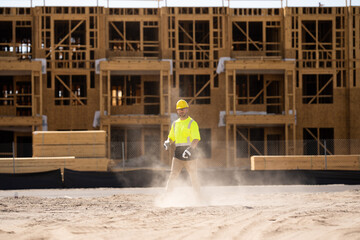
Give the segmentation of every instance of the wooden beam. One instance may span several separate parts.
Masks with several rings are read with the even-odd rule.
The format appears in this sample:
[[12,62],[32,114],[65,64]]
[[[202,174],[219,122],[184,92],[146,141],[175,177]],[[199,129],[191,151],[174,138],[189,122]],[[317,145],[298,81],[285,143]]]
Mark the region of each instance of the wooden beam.
[[234,68],[232,76],[232,83],[233,87],[232,85],[233,91],[232,93],[233,99],[232,105],[233,109],[233,114],[236,115],[236,71]]
[[356,171],[360,170],[360,155],[333,155],[329,156],[319,155],[304,155],[286,156],[281,155],[277,156],[251,156],[251,170],[351,170]]
[[91,144],[98,144],[102,145],[106,144],[106,132],[102,130],[88,130],[86,131],[36,131],[32,133],[33,145],[66,145],[68,144],[75,145],[84,144],[82,145]]
[[164,116],[156,115],[141,115],[131,116],[125,115],[122,115],[118,116],[104,116],[100,119],[104,125],[133,125],[135,124],[148,125],[169,124],[170,120],[170,116],[168,115]]
[[55,76],[62,85],[69,91],[71,96],[75,98],[75,100],[77,100],[81,105],[85,105],[84,104],[72,91],[62,80],[57,74],[56,76]]
[[295,69],[295,61],[286,61],[275,59],[262,59],[256,58],[258,59],[237,59],[234,61],[225,61],[225,69],[228,70],[247,70],[245,71],[252,70],[267,70],[276,71],[277,75],[287,70],[292,71]]
[[253,125],[261,125],[259,124],[266,125],[278,125],[291,124],[295,124],[295,115],[265,115],[236,115],[230,114],[225,116],[226,120],[226,123],[232,124]]
[[[303,23],[301,23],[303,29],[316,41],[316,45],[317,43],[323,50],[327,50],[321,42],[319,42],[317,38],[305,27]],[[327,54],[329,58],[330,60],[331,58],[331,56],[328,52]]]
[[313,97],[309,102],[308,104],[311,104],[318,96],[319,98],[319,95],[329,84],[333,79],[334,76],[332,76],[326,84],[317,92],[315,96],[313,96]]
[[248,38],[246,39],[249,39],[252,44],[260,51],[262,51],[262,50],[249,36],[236,22],[233,22],[234,25]]
[[315,140],[317,141],[319,145],[323,147],[326,151],[327,152],[331,155],[334,153],[332,153],[321,143],[320,139],[315,136],[308,128],[305,128],[305,129],[314,139]]
[[62,174],[65,168],[80,171],[107,171],[109,159],[105,158],[76,158],[73,156],[61,156],[59,157],[39,157],[17,158],[0,158],[0,173],[26,173],[43,172],[53,170],[61,169]]
[[198,97],[203,90],[210,84],[211,80],[212,79],[209,79],[200,90],[196,93],[194,97],[193,96],[189,102],[189,104],[192,104],[196,97]]
[[110,22],[110,23],[113,27],[116,32],[122,37],[127,46],[128,46],[132,49],[131,50],[135,51],[135,50],[130,43],[127,42],[123,34],[121,33],[113,22]]
[[[58,43],[56,43],[58,44],[54,46],[54,50],[58,48],[70,35],[71,34],[86,20],[81,20],[66,36]],[[51,50],[45,57],[46,58],[51,54]]]
[[[196,41],[195,43],[195,41],[187,32],[180,24],[178,25],[180,29],[184,32],[187,37],[188,35],[188,37],[195,46],[196,47],[201,50],[204,51],[201,47],[201,45],[200,47]],[[206,56],[209,58],[209,56],[206,52],[205,55]],[[196,57],[195,55],[194,58]]]
[[149,60],[142,58],[140,59],[117,59],[108,61],[104,61],[100,62],[100,70],[119,71],[159,71],[163,70],[170,71],[171,67],[169,61]]
[[253,103],[264,91],[270,84],[272,81],[273,83],[273,80],[269,80],[269,82],[263,87],[264,88],[259,91],[259,92],[252,100],[249,104],[253,104]]
[[0,116],[0,126],[41,126],[42,124],[42,117],[40,116]]

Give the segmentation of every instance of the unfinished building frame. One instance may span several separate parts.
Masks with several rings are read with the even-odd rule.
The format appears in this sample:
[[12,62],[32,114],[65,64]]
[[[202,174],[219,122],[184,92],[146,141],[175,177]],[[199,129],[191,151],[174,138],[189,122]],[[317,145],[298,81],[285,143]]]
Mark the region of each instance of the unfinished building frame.
[[[199,123],[202,140],[199,145],[202,152],[200,166],[214,167],[219,166],[249,168],[251,155],[340,154],[359,154],[356,144],[350,143],[349,147],[343,147],[334,140],[360,138],[359,116],[360,86],[359,62],[360,56],[360,7],[290,7],[269,9],[214,7],[111,8],[95,7],[36,7],[31,8],[0,8],[0,29],[2,33],[0,44],[0,114],[0,124],[2,139],[12,141],[46,127],[50,130],[87,130],[98,129],[107,131],[107,157],[115,160],[132,162],[141,161],[151,155],[162,163],[168,164],[171,156],[160,149],[172,122],[176,117],[174,105],[181,98],[187,100],[191,106],[190,115]],[[1,155],[11,156],[8,145]],[[333,141],[325,146],[324,139]],[[27,127],[28,132],[18,130]]]

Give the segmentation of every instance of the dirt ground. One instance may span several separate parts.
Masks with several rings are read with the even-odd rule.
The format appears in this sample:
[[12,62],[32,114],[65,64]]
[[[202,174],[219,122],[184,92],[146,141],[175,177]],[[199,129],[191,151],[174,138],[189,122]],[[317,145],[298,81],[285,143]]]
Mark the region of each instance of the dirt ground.
[[0,191],[0,239],[141,239],[286,239],[360,239],[360,185],[352,186],[347,185],[307,186],[295,185],[297,186],[266,186],[206,187],[202,188],[202,198],[198,199],[189,187],[179,187],[171,194],[164,194],[163,188],[155,188],[113,189],[109,188],[93,189],[31,190],[22,190]]

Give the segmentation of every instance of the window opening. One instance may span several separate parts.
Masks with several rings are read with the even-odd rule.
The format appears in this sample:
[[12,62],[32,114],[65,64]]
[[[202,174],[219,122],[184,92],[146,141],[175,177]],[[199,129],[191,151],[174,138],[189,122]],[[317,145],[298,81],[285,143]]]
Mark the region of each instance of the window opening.
[[[304,155],[324,155],[326,150],[326,154],[334,154],[334,129],[332,128],[304,128],[303,130],[303,134],[304,148],[303,146]],[[325,140],[326,142],[326,149],[325,146]]]
[[46,78],[47,76],[47,88],[52,88],[52,75],[51,71],[47,71]]
[[194,102],[196,104],[210,104],[210,75],[180,75],[179,82],[179,96],[183,98],[189,102],[190,103]]
[[16,147],[17,155],[15,156],[20,157],[32,157],[32,136],[17,136],[17,145]]
[[[86,45],[86,25],[84,20],[70,20],[62,21],[64,20],[59,20],[54,22],[54,34],[55,44],[54,48],[55,60],[55,68],[86,68],[86,54],[87,50]],[[47,55],[47,58],[50,54],[50,51]]]
[[0,105],[3,106],[8,106],[6,105],[13,106],[14,104],[14,86],[13,77],[11,76],[0,76],[0,87],[1,91],[0,98]]
[[303,67],[318,68],[316,67],[325,68],[332,68],[332,57],[333,51],[332,40],[332,21],[302,21],[302,51]]
[[270,134],[268,135],[267,136],[267,155],[285,155],[285,152],[284,141],[281,141],[281,135],[277,134]]
[[232,47],[234,51],[262,51],[263,49],[263,26],[262,28],[263,23],[261,22],[233,22],[233,31],[232,29],[233,37],[233,43]]
[[120,106],[127,105],[140,104],[142,96],[141,95],[141,83],[140,76],[133,76],[113,75],[115,76],[111,76],[111,105],[114,106]]
[[145,81],[144,84],[144,114],[153,114],[157,115],[160,114],[160,86],[159,82],[151,81]]
[[238,158],[248,158],[254,155],[264,155],[264,128],[245,128],[237,127],[236,132],[236,154]]
[[238,104],[263,104],[264,102],[264,84],[263,75],[237,75],[236,78],[236,90],[238,98]]
[[178,28],[179,33],[178,36],[178,40],[179,44],[178,47],[180,64],[180,68],[206,68],[210,67],[210,50],[209,21],[179,21]]
[[327,74],[322,74],[320,75],[303,75],[303,96],[302,96],[304,105],[305,104],[328,104],[333,103],[333,75]]
[[31,116],[32,114],[32,101],[31,86],[31,82],[29,81],[15,81],[16,91],[15,89],[16,99],[16,112],[17,116]]
[[54,77],[56,78],[55,82],[55,105],[86,105],[87,101],[87,83],[85,75],[59,75]]
[[136,56],[155,57],[159,57],[159,27],[157,21],[142,21],[142,29],[140,29],[141,23],[140,21],[120,21],[116,22],[109,22],[109,49],[111,50],[111,54],[115,56]]
[[0,137],[1,135],[0,142],[0,158],[5,158],[12,157],[13,155],[13,148],[12,144],[14,141],[14,132],[10,131],[0,131]]

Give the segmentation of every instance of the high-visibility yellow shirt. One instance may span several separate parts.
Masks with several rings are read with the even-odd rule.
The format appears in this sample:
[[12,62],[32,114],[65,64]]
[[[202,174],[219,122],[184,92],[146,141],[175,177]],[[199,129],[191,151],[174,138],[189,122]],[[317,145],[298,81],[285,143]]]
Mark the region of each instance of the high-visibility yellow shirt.
[[195,121],[190,117],[186,118],[188,119],[182,120],[180,118],[173,122],[168,137],[170,139],[174,142],[176,146],[185,146],[190,145],[193,140],[196,139],[201,140],[200,136],[199,129],[197,122]]

